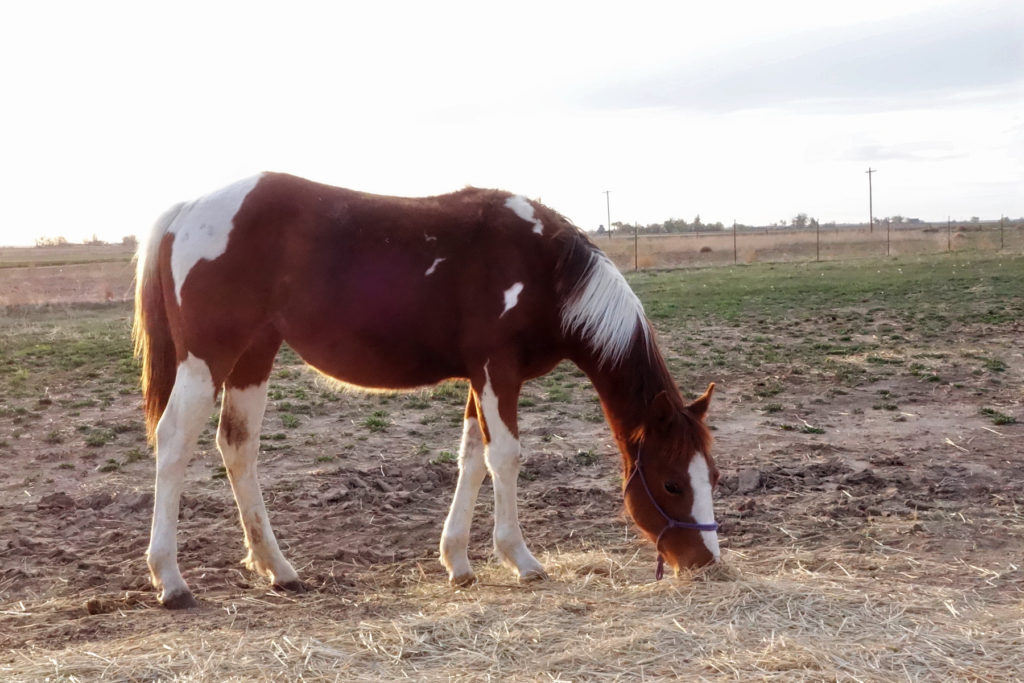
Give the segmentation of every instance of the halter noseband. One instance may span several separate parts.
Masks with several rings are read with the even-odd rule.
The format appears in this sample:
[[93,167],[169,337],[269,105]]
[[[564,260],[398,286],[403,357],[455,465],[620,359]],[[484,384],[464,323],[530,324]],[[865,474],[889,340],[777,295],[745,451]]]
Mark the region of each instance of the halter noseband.
[[[662,538],[669,529],[682,529],[702,531],[716,531],[719,527],[717,522],[705,524],[694,522],[685,522],[674,519],[661,507],[655,498],[647,482],[641,466],[642,441],[638,447],[633,469],[626,481],[623,489],[624,493],[637,475],[654,507],[663,518],[666,523],[662,530],[658,535],[655,542],[655,549],[658,550]],[[661,580],[664,575],[664,558],[659,549],[655,576],[656,580]]]

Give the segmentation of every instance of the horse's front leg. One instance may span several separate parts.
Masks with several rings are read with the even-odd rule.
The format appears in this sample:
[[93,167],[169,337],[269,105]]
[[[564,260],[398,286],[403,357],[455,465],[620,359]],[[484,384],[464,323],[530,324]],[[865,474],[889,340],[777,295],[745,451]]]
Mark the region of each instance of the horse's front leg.
[[505,564],[516,571],[521,582],[548,578],[542,566],[527,548],[518,519],[517,498],[517,484],[521,461],[521,452],[517,424],[517,408],[519,384],[494,387],[485,367],[486,382],[480,395],[481,412],[489,439],[485,449],[485,460],[492,479],[495,499],[494,510],[494,550]]
[[448,571],[450,583],[454,586],[466,586],[477,580],[468,559],[468,545],[473,513],[479,490],[486,473],[484,458],[484,446],[478,418],[478,409],[474,391],[470,389],[465,415],[459,454],[459,475],[451,506],[445,522],[440,544],[440,561]]

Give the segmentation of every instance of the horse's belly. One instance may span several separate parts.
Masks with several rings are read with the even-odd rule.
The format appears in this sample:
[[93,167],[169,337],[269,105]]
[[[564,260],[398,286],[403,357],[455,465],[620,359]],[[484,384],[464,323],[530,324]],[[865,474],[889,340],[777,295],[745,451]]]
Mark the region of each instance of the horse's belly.
[[345,383],[367,388],[390,389],[405,389],[434,384],[448,378],[466,376],[466,370],[454,350],[423,334],[424,329],[411,326],[406,330],[392,329],[386,326],[369,329],[357,327],[345,330],[333,330],[326,326],[317,331],[300,335],[285,333],[285,340],[306,362],[321,372]]

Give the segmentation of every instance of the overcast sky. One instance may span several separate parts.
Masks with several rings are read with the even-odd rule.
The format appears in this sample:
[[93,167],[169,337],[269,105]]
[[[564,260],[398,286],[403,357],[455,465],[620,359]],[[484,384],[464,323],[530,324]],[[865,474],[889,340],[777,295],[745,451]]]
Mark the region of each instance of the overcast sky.
[[0,11],[0,183],[3,205],[0,244],[32,244],[37,236],[115,239],[145,230],[166,207],[263,170],[287,171],[332,184],[386,194],[431,195],[471,185],[508,189],[540,199],[588,230],[606,222],[605,190],[611,190],[612,220],[647,223],[677,218],[765,225],[805,212],[823,221],[867,221],[867,167],[875,168],[875,214],[934,218],[1024,216],[1024,4],[1018,0],[862,0],[852,3],[788,0],[767,3],[615,2],[223,2],[5,3]]

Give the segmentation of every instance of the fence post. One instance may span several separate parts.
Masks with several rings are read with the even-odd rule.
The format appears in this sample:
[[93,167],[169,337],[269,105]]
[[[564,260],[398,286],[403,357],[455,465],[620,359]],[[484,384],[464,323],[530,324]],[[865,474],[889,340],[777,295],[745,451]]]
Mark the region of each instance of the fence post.
[[1001,215],[1000,220],[1000,250],[1004,250],[1004,216]]
[[949,216],[947,216],[947,252],[951,252],[951,220]]
[[733,230],[733,235],[734,257],[734,265],[738,263],[737,237],[736,231],[737,227],[737,223],[734,219]]
[[820,223],[815,219],[816,237],[816,261],[820,261]]
[[634,271],[639,271],[638,262],[638,224],[636,221],[634,224]]
[[890,254],[890,245],[891,241],[890,232],[890,219],[888,218],[886,219],[887,229],[887,249],[886,253],[888,257]]

